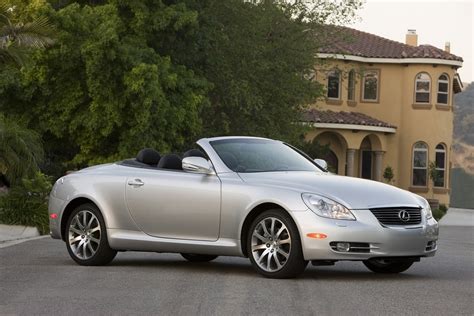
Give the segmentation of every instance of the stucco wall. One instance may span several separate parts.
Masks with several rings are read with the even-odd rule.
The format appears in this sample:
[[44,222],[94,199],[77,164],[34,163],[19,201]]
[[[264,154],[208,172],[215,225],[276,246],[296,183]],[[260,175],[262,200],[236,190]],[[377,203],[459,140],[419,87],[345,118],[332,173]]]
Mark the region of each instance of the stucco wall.
[[[376,133],[383,144],[385,153],[383,157],[383,170],[387,166],[391,166],[395,172],[394,184],[404,189],[408,189],[428,198],[436,198],[445,204],[449,204],[449,194],[448,190],[433,189],[430,180],[427,188],[415,188],[411,186],[412,148],[417,141],[423,141],[429,145],[428,161],[435,161],[435,148],[438,143],[445,143],[447,150],[448,171],[445,176],[445,184],[449,189],[449,170],[450,150],[452,142],[453,119],[452,106],[453,95],[452,90],[455,69],[447,65],[415,64],[367,64],[335,60],[331,60],[318,68],[316,74],[316,80],[326,86],[326,72],[335,67],[342,71],[341,88],[341,100],[319,101],[313,106],[319,110],[328,109],[335,111],[360,112],[397,126],[397,132],[393,134]],[[364,70],[379,69],[379,95],[378,102],[361,102],[361,75]],[[423,107],[414,106],[415,84],[415,77],[420,72],[427,72],[431,77],[431,106]],[[437,91],[437,79],[443,72],[449,76],[450,82],[448,107],[436,105]],[[371,133],[343,130],[337,130],[338,134],[343,136],[348,148],[359,149],[362,138]],[[347,97],[348,80],[347,75],[350,69],[356,70],[355,102],[348,102]],[[340,149],[336,149],[339,160],[339,173],[344,173],[345,155]],[[311,139],[323,132],[322,130],[315,130],[307,134],[307,138]],[[359,175],[359,152],[356,152],[356,175]],[[326,139],[331,136],[325,135]]]

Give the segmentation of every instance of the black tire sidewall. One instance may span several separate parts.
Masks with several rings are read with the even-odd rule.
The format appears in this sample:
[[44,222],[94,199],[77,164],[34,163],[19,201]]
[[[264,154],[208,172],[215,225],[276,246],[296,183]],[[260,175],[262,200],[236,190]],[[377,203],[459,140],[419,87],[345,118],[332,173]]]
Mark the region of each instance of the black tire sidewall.
[[[257,216],[252,223],[247,233],[247,254],[255,270],[264,276],[270,278],[292,278],[296,277],[302,273],[308,264],[308,261],[304,260],[299,232],[296,225],[290,215],[285,212],[287,211],[276,209],[272,209],[264,212]],[[259,222],[268,217],[274,217],[283,222],[288,229],[291,240],[291,247],[289,257],[283,268],[274,272],[269,272],[262,269],[256,263],[252,253],[252,235],[255,228]]]
[[195,254],[181,253],[181,256],[188,261],[193,262],[208,262],[213,260],[217,258],[219,256],[215,255],[211,255]]
[[408,261],[394,262],[388,263],[384,265],[374,262],[370,260],[365,260],[367,261],[363,261],[364,265],[370,270],[376,273],[390,274],[394,274],[403,272],[407,270],[413,265],[414,261]]
[[[95,204],[87,203],[76,207],[70,215],[67,221],[65,233],[66,234],[65,239],[68,252],[73,260],[79,264],[87,266],[90,265],[101,265],[106,264],[111,261],[116,254],[116,251],[111,249],[108,242],[105,222],[101,213]],[[69,236],[69,228],[73,218],[81,211],[85,210],[89,211],[96,216],[99,222],[101,231],[101,237],[98,248],[95,254],[90,258],[86,260],[81,259],[76,256],[71,248],[68,240]]]

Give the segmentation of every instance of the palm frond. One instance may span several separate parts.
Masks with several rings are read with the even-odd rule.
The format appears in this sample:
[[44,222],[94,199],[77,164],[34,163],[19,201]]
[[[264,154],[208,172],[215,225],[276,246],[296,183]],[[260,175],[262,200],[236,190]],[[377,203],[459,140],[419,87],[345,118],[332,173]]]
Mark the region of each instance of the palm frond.
[[23,65],[27,59],[32,49],[43,49],[54,44],[53,36],[55,33],[55,29],[46,17],[40,17],[32,21],[24,23],[11,23],[13,22],[9,19],[11,6],[4,0],[0,0],[0,63],[8,63],[12,62],[19,65]]
[[38,169],[38,164],[43,160],[43,150],[40,136],[35,132],[24,128],[15,122],[0,115],[0,172],[6,176],[10,180],[14,182],[24,176],[30,175]]

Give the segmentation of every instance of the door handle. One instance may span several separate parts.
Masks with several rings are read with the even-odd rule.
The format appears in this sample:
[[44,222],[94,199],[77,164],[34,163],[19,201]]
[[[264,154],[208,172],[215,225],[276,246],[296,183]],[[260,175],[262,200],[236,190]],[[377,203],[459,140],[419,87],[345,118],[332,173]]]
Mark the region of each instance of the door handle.
[[144,182],[140,179],[136,179],[132,180],[129,180],[127,184],[131,186],[139,187],[144,185]]

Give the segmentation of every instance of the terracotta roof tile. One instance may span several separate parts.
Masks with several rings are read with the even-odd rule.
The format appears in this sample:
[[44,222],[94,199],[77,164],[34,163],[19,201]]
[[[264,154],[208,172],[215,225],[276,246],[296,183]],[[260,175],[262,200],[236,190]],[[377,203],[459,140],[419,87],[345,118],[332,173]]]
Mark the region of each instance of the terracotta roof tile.
[[391,124],[374,118],[362,113],[356,112],[347,112],[343,111],[337,112],[329,110],[321,110],[311,109],[303,112],[302,118],[302,122],[321,123],[350,124],[355,125],[372,126],[392,128],[396,128],[397,127]]
[[464,60],[460,57],[449,53],[443,50],[430,45],[426,45],[412,46],[388,39],[372,34],[346,27],[330,25],[325,25],[322,29],[323,31],[317,36],[321,43],[320,53],[341,54],[372,58],[395,58],[399,59],[408,58],[429,58],[460,61]]

